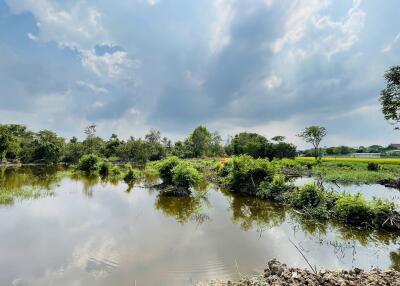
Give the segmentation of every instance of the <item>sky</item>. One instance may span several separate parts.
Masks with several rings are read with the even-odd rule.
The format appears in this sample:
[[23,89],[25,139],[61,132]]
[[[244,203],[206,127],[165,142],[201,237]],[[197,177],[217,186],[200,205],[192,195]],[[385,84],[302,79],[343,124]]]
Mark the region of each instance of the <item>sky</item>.
[[295,135],[307,125],[320,125],[328,128],[328,135],[322,144],[327,146],[343,144],[353,146],[379,144],[400,143],[400,133],[384,120],[378,100],[380,91],[386,86],[382,75],[391,66],[400,64],[400,1],[396,0],[254,0],[250,1],[222,0],[114,0],[0,0],[0,122],[25,124],[32,130],[50,129],[67,138],[75,135],[82,139],[85,126],[95,122],[99,136],[106,138],[115,133],[123,138],[143,136],[152,127],[174,140],[182,139],[198,125],[205,125],[212,131],[218,130],[224,139],[241,131],[257,132],[269,138],[279,134],[301,147],[306,145]]

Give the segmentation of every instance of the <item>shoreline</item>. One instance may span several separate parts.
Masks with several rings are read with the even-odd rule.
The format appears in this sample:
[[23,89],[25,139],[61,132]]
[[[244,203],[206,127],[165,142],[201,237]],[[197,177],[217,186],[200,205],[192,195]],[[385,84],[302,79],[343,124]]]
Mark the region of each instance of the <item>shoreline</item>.
[[356,286],[360,285],[391,286],[396,286],[400,285],[400,272],[392,269],[382,270],[374,268],[366,272],[359,268],[355,268],[350,270],[332,271],[333,270],[312,271],[302,268],[289,267],[275,259],[273,259],[268,262],[263,274],[250,277],[245,277],[236,282],[230,281],[215,280],[208,282],[199,282],[193,286],[267,286],[278,285],[282,286],[305,285],[316,286],[321,285],[330,286],[343,285]]

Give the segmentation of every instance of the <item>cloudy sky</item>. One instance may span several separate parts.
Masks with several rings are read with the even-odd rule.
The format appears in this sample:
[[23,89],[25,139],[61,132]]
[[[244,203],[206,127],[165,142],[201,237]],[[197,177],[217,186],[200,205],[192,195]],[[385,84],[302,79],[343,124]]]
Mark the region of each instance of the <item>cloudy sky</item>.
[[324,145],[346,144],[353,145],[385,144],[400,141],[400,135],[383,119],[378,102],[379,91],[384,87],[383,72],[391,66],[400,64],[400,2],[396,0],[377,1],[373,0],[254,0],[250,1],[220,0],[114,0],[0,0],[0,122],[5,123],[22,123],[35,130],[51,128],[67,138],[75,134],[82,138],[84,127],[93,122],[97,124],[99,135],[106,137],[115,132],[123,137],[144,135],[149,128],[155,128],[174,139],[180,139],[199,124],[205,124],[212,130],[219,130],[223,136],[245,130],[258,132],[266,136],[285,135],[291,141],[302,145],[295,134],[307,125],[315,124],[327,126],[329,133]]

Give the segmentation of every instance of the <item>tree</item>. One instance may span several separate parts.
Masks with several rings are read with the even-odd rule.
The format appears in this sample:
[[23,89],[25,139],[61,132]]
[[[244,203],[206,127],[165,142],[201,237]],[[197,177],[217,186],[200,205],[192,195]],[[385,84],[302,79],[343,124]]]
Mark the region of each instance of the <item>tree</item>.
[[195,128],[191,135],[189,136],[188,140],[191,147],[191,149],[193,153],[193,157],[202,157],[206,155],[208,147],[210,147],[212,140],[212,135],[205,126],[197,126],[199,127]]
[[314,156],[317,161],[321,156],[319,146],[322,139],[326,136],[327,132],[326,128],[325,127],[317,126],[310,126],[306,128],[300,133],[297,135],[301,138],[306,142],[312,144],[314,148]]
[[62,157],[64,151],[64,147],[65,142],[64,138],[57,136],[57,134],[51,131],[47,130],[42,130],[36,134],[32,143],[33,147],[33,161],[37,162],[52,163],[56,163],[60,161]]
[[270,139],[273,141],[276,142],[281,142],[285,141],[286,137],[285,139],[285,136],[278,136],[280,135],[276,136]]
[[385,119],[395,126],[395,129],[399,130],[400,118],[400,66],[395,66],[386,71],[384,75],[386,82],[386,88],[382,90],[380,96],[380,100],[382,107],[381,109],[384,115]]
[[238,134],[233,138],[231,142],[233,154],[237,155],[246,154],[251,156],[254,158],[263,158],[267,156],[267,152],[269,148],[269,142],[265,137],[255,133],[242,132]]

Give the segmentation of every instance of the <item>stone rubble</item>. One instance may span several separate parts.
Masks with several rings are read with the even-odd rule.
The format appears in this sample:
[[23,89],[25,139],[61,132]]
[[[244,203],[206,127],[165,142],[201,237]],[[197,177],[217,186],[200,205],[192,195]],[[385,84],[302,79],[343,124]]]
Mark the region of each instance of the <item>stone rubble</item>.
[[400,286],[400,272],[393,270],[385,270],[373,269],[369,272],[365,272],[359,268],[355,268],[351,270],[333,271],[321,271],[315,274],[314,272],[305,269],[295,268],[291,268],[275,259],[269,261],[263,275],[242,279],[238,282],[226,281],[212,281],[208,283],[199,283],[194,286],[281,286],[287,286],[285,285],[298,286],[304,285],[315,286],[319,285],[328,286],[357,286],[361,285],[384,286]]

